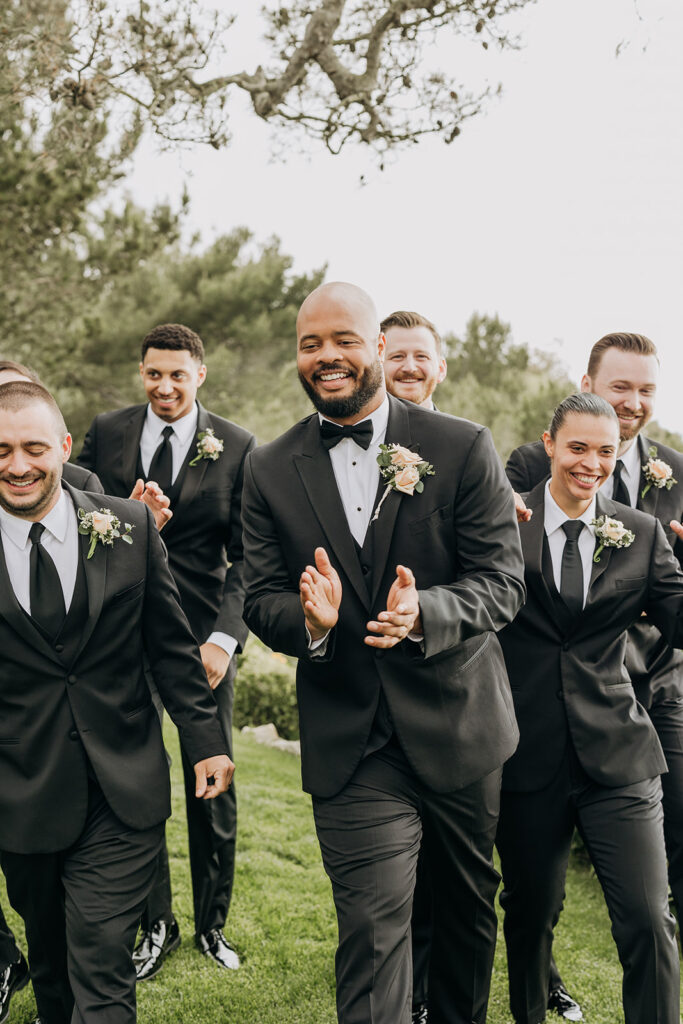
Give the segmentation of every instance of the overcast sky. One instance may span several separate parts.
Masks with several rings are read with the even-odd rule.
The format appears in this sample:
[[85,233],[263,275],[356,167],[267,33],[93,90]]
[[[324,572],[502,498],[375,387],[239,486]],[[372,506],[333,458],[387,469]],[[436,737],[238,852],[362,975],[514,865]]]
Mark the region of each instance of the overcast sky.
[[[444,40],[433,57],[468,84],[502,81],[504,92],[451,146],[429,141],[398,157],[380,174],[368,151],[358,148],[335,158],[310,146],[307,156],[294,149],[285,161],[273,161],[269,129],[237,103],[232,118],[233,145],[221,152],[201,148],[164,155],[152,141],[139,153],[127,187],[144,206],[166,197],[175,203],[185,182],[191,197],[190,230],[200,230],[204,242],[244,224],[261,240],[277,234],[300,272],[328,264],[328,279],[351,279],[375,297],[381,316],[397,308],[416,309],[433,319],[442,332],[461,332],[472,311],[498,315],[512,325],[514,340],[557,353],[575,380],[580,378],[589,346],[608,330],[645,332],[659,345],[663,367],[657,418],[670,429],[683,430],[681,312],[683,268],[683,2],[675,0],[539,0],[512,21],[523,39],[522,51],[498,54]],[[234,31],[241,61],[249,71],[264,57],[258,41],[258,20],[251,0],[231,1],[230,8],[240,12]]]

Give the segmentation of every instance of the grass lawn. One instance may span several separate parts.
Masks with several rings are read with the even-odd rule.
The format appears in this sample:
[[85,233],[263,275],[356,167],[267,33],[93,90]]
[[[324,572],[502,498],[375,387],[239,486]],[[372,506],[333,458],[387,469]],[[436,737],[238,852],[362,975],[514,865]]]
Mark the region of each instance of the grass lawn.
[[[333,961],[336,931],[330,887],[322,869],[308,797],[301,792],[298,758],[257,744],[251,738],[235,735],[239,816],[238,857],[234,899],[226,933],[241,955],[243,967],[237,972],[221,971],[194,949],[189,864],[186,846],[182,783],[175,732],[168,729],[168,744],[173,756],[174,815],[168,827],[175,906],[183,941],[157,978],[138,987],[140,1024],[335,1024]],[[556,955],[563,976],[582,1003],[587,1024],[617,1024],[623,1020],[620,1004],[620,970],[600,887],[588,869],[573,865],[567,881],[567,905],[557,930]],[[489,1012],[489,1024],[509,1024],[503,938],[500,932]],[[30,986],[14,998],[8,1024],[27,1024],[36,1014]],[[10,923],[23,942],[23,931],[15,914],[9,912]],[[3,907],[9,909],[3,892]]]

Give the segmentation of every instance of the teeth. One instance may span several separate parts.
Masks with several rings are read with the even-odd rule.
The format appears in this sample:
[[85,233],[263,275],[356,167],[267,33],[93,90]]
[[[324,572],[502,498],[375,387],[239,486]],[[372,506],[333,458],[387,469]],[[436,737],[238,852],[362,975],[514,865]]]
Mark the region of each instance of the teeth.
[[582,474],[573,474],[575,478],[579,481],[588,484],[594,483],[598,479],[600,479],[596,476],[590,476]]
[[347,378],[348,374],[345,372],[335,372],[337,373],[321,374],[320,377],[323,381],[328,381]]

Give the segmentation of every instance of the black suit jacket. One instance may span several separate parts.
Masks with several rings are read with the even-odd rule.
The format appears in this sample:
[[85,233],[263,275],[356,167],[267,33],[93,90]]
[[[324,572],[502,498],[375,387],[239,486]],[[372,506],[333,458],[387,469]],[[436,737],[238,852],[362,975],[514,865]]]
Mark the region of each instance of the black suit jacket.
[[[317,414],[298,423],[279,439],[252,452],[247,463],[243,508],[245,539],[245,619],[252,630],[270,647],[298,657],[297,681],[304,789],[325,798],[343,789],[364,754],[382,689],[401,745],[416,774],[432,789],[445,793],[469,784],[502,764],[515,748],[517,735],[508,683],[496,631],[513,618],[523,599],[522,564],[512,495],[487,429],[391,398],[386,441],[414,449],[435,466],[435,476],[425,477],[424,493],[406,496],[392,490],[375,525],[370,589],[366,582],[339,495],[329,455],[321,443]],[[313,560],[315,546],[325,547],[342,581],[343,593],[338,624],[330,635],[324,659],[310,657],[298,589],[301,571]],[[363,643],[367,622],[384,608],[398,563],[411,567],[417,579],[424,632],[424,654],[416,643],[404,641],[389,651],[374,651]]]
[[67,462],[63,467],[63,480],[79,490],[97,493],[105,493],[100,481],[96,474],[74,463]]
[[539,483],[525,499],[534,514],[530,522],[520,525],[528,599],[514,622],[500,633],[521,735],[519,747],[504,769],[503,789],[538,791],[551,781],[565,753],[569,733],[586,774],[603,786],[623,786],[667,771],[655,729],[636,698],[624,661],[627,629],[646,611],[670,644],[683,645],[683,576],[658,521],[649,515],[597,495],[596,516],[605,514],[622,521],[636,536],[630,548],[604,548],[597,563],[593,564],[588,598],[582,614],[572,619],[554,586],[543,573],[545,482]]
[[[630,629],[626,653],[626,665],[635,687],[638,700],[647,708],[665,699],[683,697],[683,652],[671,648],[653,623],[643,618]],[[668,540],[679,562],[683,566],[683,542],[671,530],[669,524],[672,519],[681,520],[683,516],[683,455],[672,448],[640,435],[637,439],[641,467],[647,462],[649,446],[653,445],[657,448],[658,456],[671,466],[678,483],[669,490],[651,487],[643,499],[642,492],[647,482],[641,468],[641,478],[638,490],[637,508],[654,516],[661,522]],[[505,470],[514,489],[520,493],[529,491],[539,482],[547,477],[550,471],[549,462],[542,441],[521,446],[511,453]]]
[[[75,841],[83,827],[87,806],[87,764],[88,760],[113,812],[132,829],[148,829],[170,815],[170,782],[158,715],[153,705],[143,669],[143,652],[163,701],[179,729],[181,741],[192,763],[228,750],[197,647],[178,601],[178,595],[152,515],[143,503],[107,497],[106,505],[122,520],[134,524],[131,546],[119,539],[110,547],[98,543],[92,558],[84,562],[89,606],[78,644],[66,662],[57,645],[49,643],[16,601],[0,543],[0,758],[0,849],[22,853],[39,853],[65,849]],[[65,486],[75,505],[89,511],[101,507],[96,496]],[[79,536],[82,552],[87,553],[89,536]]]
[[[173,505],[173,517],[163,530],[163,540],[168,550],[169,564],[179,590],[183,609],[199,642],[203,643],[214,630],[234,636],[241,648],[247,640],[247,629],[243,621],[243,590],[241,500],[244,460],[256,443],[248,431],[206,410],[198,403],[197,434],[211,427],[224,444],[224,450],[216,461],[204,459],[186,470],[180,493]],[[147,410],[146,404],[102,414],[94,418],[77,461],[80,465],[97,473],[106,492],[124,497],[129,495],[136,481],[140,438]],[[192,442],[189,459],[197,453]]]

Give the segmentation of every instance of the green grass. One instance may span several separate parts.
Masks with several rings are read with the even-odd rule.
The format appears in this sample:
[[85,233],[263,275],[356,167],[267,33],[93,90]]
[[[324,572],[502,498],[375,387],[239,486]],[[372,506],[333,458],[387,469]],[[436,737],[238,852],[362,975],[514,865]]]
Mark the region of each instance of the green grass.
[[[243,967],[237,972],[221,971],[197,952],[193,944],[192,907],[181,777],[175,734],[168,729],[168,744],[174,757],[173,776],[174,815],[168,827],[175,906],[183,941],[157,978],[138,987],[140,1024],[335,1024],[333,963],[336,927],[329,884],[323,871],[314,831],[309,798],[301,792],[298,758],[256,744],[251,738],[235,735],[239,818],[238,855],[234,897],[226,933],[241,955]],[[568,876],[566,909],[557,928],[556,957],[566,982],[581,1001],[588,1024],[618,1024],[623,1021],[620,1002],[621,973],[600,888],[589,869],[575,863]],[[488,1024],[509,1024],[503,934],[499,936]],[[26,1024],[36,1013],[30,987],[14,997],[9,1024]],[[10,921],[25,948],[20,921],[10,912]]]

